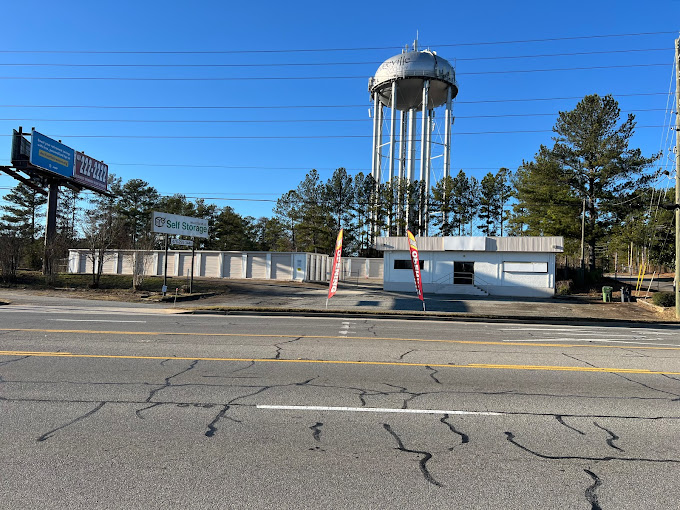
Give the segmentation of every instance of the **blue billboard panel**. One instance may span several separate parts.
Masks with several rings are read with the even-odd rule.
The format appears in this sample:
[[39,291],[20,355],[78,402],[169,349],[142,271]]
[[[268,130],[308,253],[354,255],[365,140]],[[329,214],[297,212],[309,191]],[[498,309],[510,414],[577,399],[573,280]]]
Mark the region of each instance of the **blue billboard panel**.
[[73,149],[60,143],[33,130],[32,135],[30,158],[30,163],[35,166],[55,173],[67,177],[73,177],[75,153]]

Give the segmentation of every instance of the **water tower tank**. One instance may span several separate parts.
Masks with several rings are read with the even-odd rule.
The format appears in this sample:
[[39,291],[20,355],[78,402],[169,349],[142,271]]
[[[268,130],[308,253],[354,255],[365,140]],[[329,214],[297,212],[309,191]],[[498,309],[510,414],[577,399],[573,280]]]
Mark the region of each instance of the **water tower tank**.
[[423,85],[425,81],[429,79],[428,110],[443,105],[447,99],[447,88],[451,87],[452,99],[457,95],[458,89],[455,79],[455,70],[449,62],[430,50],[410,51],[391,57],[381,64],[373,77],[369,79],[369,90],[373,96],[376,92],[381,103],[391,108],[392,82],[397,81],[398,87],[396,109],[403,111],[415,108],[422,109]]
[[[371,176],[378,183],[385,181],[393,183],[398,179],[412,184],[416,179],[423,184],[425,190],[431,190],[432,161],[442,162],[442,176],[450,176],[451,148],[452,103],[458,92],[454,68],[450,63],[429,49],[420,51],[415,40],[412,51],[405,51],[384,61],[369,80],[369,89],[373,103],[373,126]],[[429,218],[428,208],[429,196],[427,192],[419,198],[418,218],[412,215],[410,208],[411,196],[407,199],[403,209],[387,217],[387,228],[391,235],[404,235],[406,227],[417,228],[420,235],[427,235]],[[435,123],[436,109],[444,106],[443,122]],[[373,234],[377,234],[378,226],[376,221]],[[419,176],[416,176],[416,165],[420,167]],[[440,147],[443,153],[433,155]]]

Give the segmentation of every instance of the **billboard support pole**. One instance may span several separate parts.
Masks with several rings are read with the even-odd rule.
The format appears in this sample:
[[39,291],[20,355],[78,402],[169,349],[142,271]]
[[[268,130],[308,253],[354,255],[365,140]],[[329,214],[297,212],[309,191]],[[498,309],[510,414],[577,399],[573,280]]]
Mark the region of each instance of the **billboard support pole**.
[[190,279],[189,290],[189,294],[193,294],[193,288],[194,268],[195,246],[195,241],[192,237],[192,255],[191,260]]
[[168,248],[169,244],[168,235],[166,232],[165,237],[165,246],[164,269],[163,292],[163,296],[167,295],[166,294],[167,288],[167,279],[168,257]]
[[57,203],[59,186],[57,181],[50,181],[49,184],[47,213],[44,250],[43,263],[43,275],[51,275],[53,272],[53,246],[56,235],[57,209]]

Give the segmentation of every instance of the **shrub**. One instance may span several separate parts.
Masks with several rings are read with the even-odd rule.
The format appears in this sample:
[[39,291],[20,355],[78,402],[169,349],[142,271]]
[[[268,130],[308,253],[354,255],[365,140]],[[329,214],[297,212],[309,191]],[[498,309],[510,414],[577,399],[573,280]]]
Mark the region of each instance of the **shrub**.
[[573,280],[562,280],[556,282],[556,295],[566,295],[571,294],[573,287]]
[[675,307],[675,292],[658,292],[652,295],[652,300],[653,304],[663,307]]

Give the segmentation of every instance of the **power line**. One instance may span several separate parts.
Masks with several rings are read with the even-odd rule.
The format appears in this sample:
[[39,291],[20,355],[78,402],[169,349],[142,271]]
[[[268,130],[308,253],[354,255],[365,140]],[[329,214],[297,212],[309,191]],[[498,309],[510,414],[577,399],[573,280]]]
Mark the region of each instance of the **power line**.
[[[17,67],[96,68],[221,68],[255,68],[278,67],[308,67],[362,65],[380,65],[384,61],[364,61],[360,62],[327,62],[267,63],[218,63],[202,64],[190,63],[160,64],[154,63],[132,64],[74,63],[55,63],[51,62],[45,63],[0,63],[0,67]],[[464,61],[469,62],[477,61],[561,57],[570,56],[606,55],[615,54],[638,53],[665,51],[669,51],[669,48],[636,48],[628,49],[597,51],[552,53],[548,54],[515,55],[503,56],[473,57],[455,57],[456,62]]]
[[[130,109],[151,110],[174,109],[178,110],[191,109],[199,110],[264,109],[314,109],[337,108],[368,108],[372,106],[369,102],[364,104],[336,105],[158,105],[154,106],[142,105],[30,105],[22,104],[18,105],[4,104],[0,108],[5,108],[78,109]],[[468,101],[456,99],[455,104],[472,104],[497,103],[548,101],[575,100],[581,100],[584,96],[565,96],[561,97],[531,98],[516,98],[473,100]],[[635,93],[611,94],[616,97],[669,96],[670,92],[651,92],[647,93]]]
[[[332,80],[367,79],[365,75],[358,76],[264,76],[194,77],[129,77],[115,76],[101,77],[89,76],[85,77],[65,76],[52,77],[46,76],[0,76],[0,79],[9,80],[48,80],[65,81],[69,80],[82,81],[186,81],[190,82],[201,81],[255,81],[259,80],[270,81],[280,80],[284,81],[301,80]],[[633,64],[602,66],[590,66],[562,68],[491,71],[469,72],[456,72],[457,76],[470,76],[500,74],[576,71],[585,70],[596,70],[630,68],[667,66],[667,63],[649,63],[647,64]]]
[[[360,122],[365,122],[370,119],[181,119],[71,119],[24,118],[0,118],[1,121],[23,122],[21,121],[40,122],[99,123],[204,123],[228,124],[235,123],[304,123],[325,122],[329,123]],[[491,118],[557,116],[559,112],[551,113],[536,113],[504,114],[455,116],[456,119],[468,119]],[[662,108],[649,108],[647,109],[641,109],[621,110],[621,113],[640,112],[667,111]]]
[[[43,50],[34,49],[12,50],[0,50],[0,53],[15,54],[94,54],[98,55],[107,54],[141,54],[162,55],[179,54],[185,55],[208,54],[249,54],[272,53],[316,53],[327,52],[391,50],[400,49],[404,46],[382,46],[379,47],[317,48],[279,49],[226,50],[175,51],[171,50],[156,51],[150,50]],[[634,37],[677,34],[677,31],[657,31],[655,32],[646,32],[615,34],[598,34],[579,36],[558,37],[535,39],[496,41],[487,41],[428,45],[432,47],[455,47],[531,43],[611,38]],[[426,48],[427,45],[420,45]]]
[[[51,136],[57,138],[98,138],[121,139],[185,139],[190,140],[229,139],[233,139],[237,140],[242,139],[341,139],[372,138],[372,135],[267,135],[249,136],[239,135],[235,136],[229,135],[208,135],[202,136],[198,135],[194,136],[188,135],[78,135],[52,134]],[[553,130],[520,130],[498,131],[460,132],[453,131],[451,135],[470,135],[493,134],[539,133],[553,132]],[[664,126],[653,125],[655,126],[636,126],[636,129],[643,128],[659,128]],[[0,137],[11,137],[11,134],[0,134]]]

